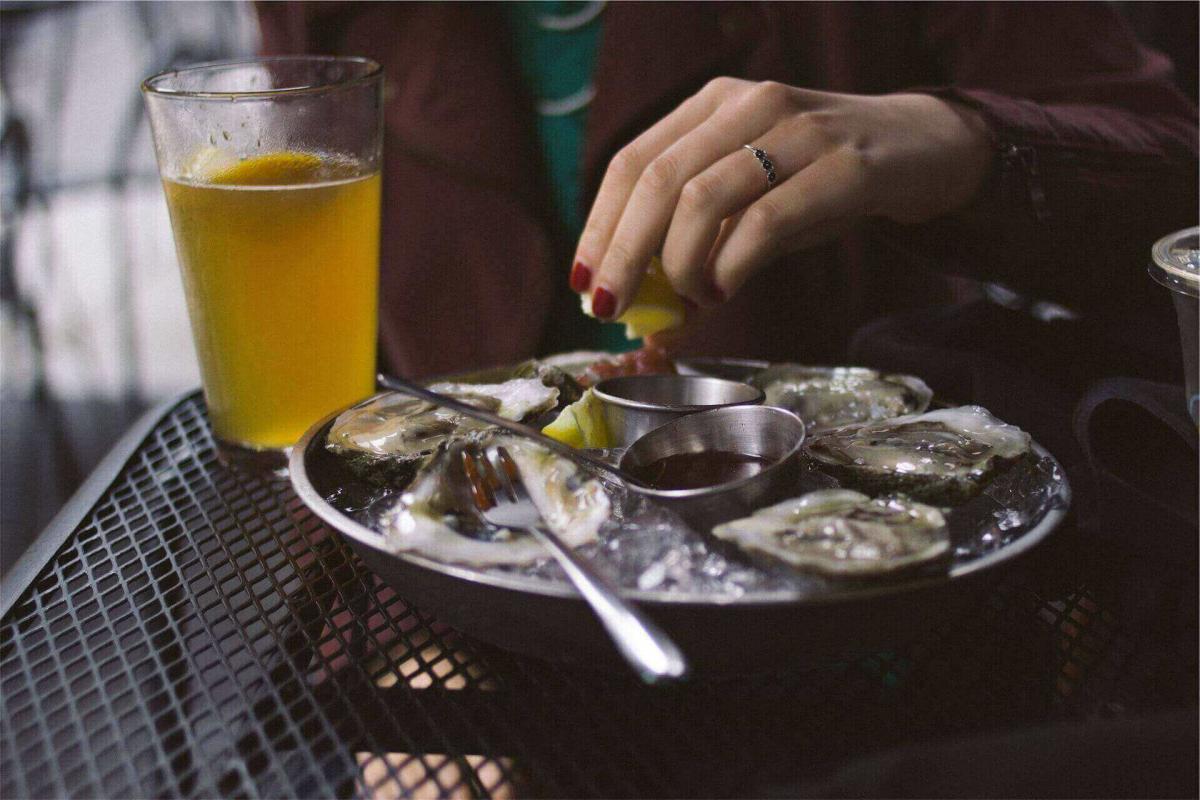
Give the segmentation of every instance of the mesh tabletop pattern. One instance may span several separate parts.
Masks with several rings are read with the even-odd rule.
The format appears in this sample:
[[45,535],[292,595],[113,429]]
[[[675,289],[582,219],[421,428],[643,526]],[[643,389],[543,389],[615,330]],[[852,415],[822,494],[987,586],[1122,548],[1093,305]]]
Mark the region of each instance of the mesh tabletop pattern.
[[160,419],[95,505],[19,597],[0,625],[0,794],[6,798],[63,796],[432,797],[761,795],[768,788],[893,745],[1046,721],[1120,714],[1194,701],[1195,647],[1175,630],[1133,629],[1121,623],[1119,592],[1064,571],[1052,552],[1015,572],[965,618],[874,657],[785,673],[760,673],[749,663],[742,678],[701,678],[679,687],[646,688],[624,675],[595,673],[511,655],[460,636],[386,587],[279,482],[255,480],[218,464],[200,397],[192,394]]

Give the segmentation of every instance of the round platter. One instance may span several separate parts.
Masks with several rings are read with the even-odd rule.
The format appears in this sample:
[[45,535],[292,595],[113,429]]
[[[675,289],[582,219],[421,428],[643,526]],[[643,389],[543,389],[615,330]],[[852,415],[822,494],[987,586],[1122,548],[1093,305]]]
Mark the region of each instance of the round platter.
[[[1070,502],[1070,488],[1058,464],[1045,449],[1035,443],[1036,468],[1017,467],[1025,472],[1007,479],[1041,498],[1016,525],[1004,522],[1013,512],[996,499],[960,515],[955,542],[965,537],[974,543],[939,570],[901,578],[850,581],[826,580],[797,586],[770,584],[737,592],[639,588],[622,581],[622,595],[638,602],[681,646],[695,669],[720,672],[772,669],[848,657],[900,645],[954,615],[970,610],[969,600],[988,589],[1018,558],[1045,540],[1063,520]],[[570,584],[554,570],[533,574],[443,563],[416,552],[394,550],[385,536],[329,502],[344,486],[346,474],[324,443],[337,411],[314,425],[293,449],[289,466],[291,482],[301,500],[324,522],[342,534],[367,566],[403,596],[464,633],[507,649],[546,658],[604,665],[621,663],[605,632]]]

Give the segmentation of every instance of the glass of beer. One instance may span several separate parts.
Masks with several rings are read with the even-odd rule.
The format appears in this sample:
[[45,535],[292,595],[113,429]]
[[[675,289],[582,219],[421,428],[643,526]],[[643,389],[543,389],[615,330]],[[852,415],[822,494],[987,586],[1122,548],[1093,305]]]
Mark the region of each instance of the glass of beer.
[[374,392],[379,254],[382,71],[376,62],[360,58],[297,56],[205,64],[159,73],[143,83],[159,168],[170,214],[209,415],[221,458],[234,465],[283,470],[288,449],[320,417]]

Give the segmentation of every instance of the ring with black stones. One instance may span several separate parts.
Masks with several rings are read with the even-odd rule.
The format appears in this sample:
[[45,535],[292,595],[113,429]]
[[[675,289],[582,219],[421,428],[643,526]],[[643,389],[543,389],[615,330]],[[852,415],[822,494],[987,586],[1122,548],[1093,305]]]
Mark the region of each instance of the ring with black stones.
[[774,163],[768,156],[765,151],[750,144],[747,144],[742,146],[751,152],[759,162],[766,173],[768,191],[773,188],[777,180]]

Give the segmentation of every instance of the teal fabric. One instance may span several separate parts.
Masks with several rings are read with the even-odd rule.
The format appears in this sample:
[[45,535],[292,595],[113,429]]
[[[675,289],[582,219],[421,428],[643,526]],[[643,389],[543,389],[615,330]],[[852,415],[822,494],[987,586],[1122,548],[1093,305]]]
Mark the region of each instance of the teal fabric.
[[[587,4],[580,2],[517,2],[508,5],[516,52],[524,78],[534,98],[541,100],[557,100],[574,94],[590,82],[595,62],[600,31],[600,16],[575,30],[565,31],[547,30],[538,24],[537,18],[543,16],[563,17],[581,10]],[[585,107],[567,116],[537,116],[537,128],[552,186],[556,208],[567,230],[574,235],[582,230],[584,216],[580,209],[580,191],[579,170],[587,111]]]
[[[566,17],[587,7],[587,3],[553,0],[549,2],[518,2],[506,4],[515,50],[524,80],[535,100],[559,100],[575,94],[590,83],[595,65],[603,13],[580,27],[567,31],[549,30],[537,22],[539,17]],[[567,234],[573,241],[581,233],[586,216],[581,206],[580,167],[588,107],[563,116],[537,115],[536,126],[558,218]],[[551,315],[549,342],[557,349],[593,348],[614,351],[630,350],[641,344],[625,340],[623,326],[597,323],[581,314],[575,293],[559,291],[556,295],[557,307]],[[565,286],[571,264],[565,264],[559,281]]]

